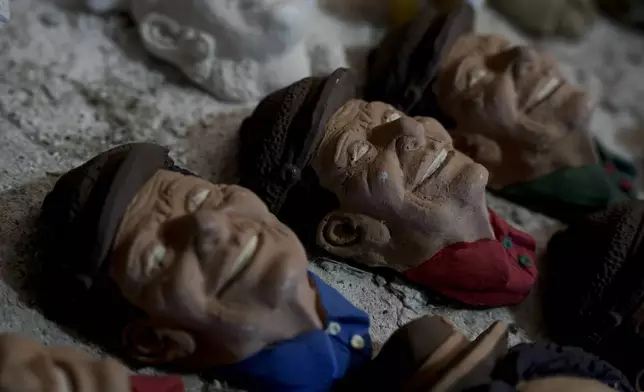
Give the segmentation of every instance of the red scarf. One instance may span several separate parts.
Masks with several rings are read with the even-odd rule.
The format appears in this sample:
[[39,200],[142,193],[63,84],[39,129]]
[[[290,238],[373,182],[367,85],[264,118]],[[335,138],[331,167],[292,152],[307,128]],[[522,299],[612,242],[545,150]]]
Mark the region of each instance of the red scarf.
[[130,377],[131,383],[131,392],[185,392],[182,378],[177,376],[145,376],[138,375]]
[[411,281],[430,288],[448,297],[453,298],[469,305],[493,307],[512,305],[522,302],[528,295],[538,275],[535,265],[535,240],[529,235],[514,228],[489,209],[490,219],[496,240],[484,239],[469,243],[463,242],[454,244],[442,249],[431,258],[418,266],[405,271],[404,276]]

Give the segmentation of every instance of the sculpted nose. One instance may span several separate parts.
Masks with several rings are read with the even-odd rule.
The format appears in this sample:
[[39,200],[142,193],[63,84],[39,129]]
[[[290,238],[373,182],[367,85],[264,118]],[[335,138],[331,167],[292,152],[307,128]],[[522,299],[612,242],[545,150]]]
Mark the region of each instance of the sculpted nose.
[[403,135],[408,136],[414,137],[418,139],[424,139],[424,130],[422,126],[419,122],[412,118],[408,117],[403,117],[397,121],[400,121]]
[[396,127],[396,131],[391,133],[390,147],[396,149],[400,155],[408,152],[415,151],[421,149],[426,143],[425,131],[422,125],[412,118],[407,117],[403,117],[390,124]]
[[231,232],[229,221],[227,215],[221,212],[204,210],[199,210],[193,214],[194,224],[194,237],[195,247],[198,254],[207,254],[226,244],[230,238]]
[[512,60],[510,63],[511,71],[515,79],[518,80],[531,74],[537,66],[538,56],[534,49],[524,46],[519,46],[514,48],[510,51]]

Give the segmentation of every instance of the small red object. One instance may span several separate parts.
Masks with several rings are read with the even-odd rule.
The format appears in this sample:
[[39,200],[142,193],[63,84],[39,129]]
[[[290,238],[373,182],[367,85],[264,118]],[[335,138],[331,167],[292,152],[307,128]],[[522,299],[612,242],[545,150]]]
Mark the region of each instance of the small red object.
[[629,192],[632,190],[633,186],[632,182],[628,180],[621,180],[619,184],[621,189],[627,192]]
[[607,173],[612,173],[616,171],[616,169],[612,164],[608,163],[609,164],[606,164],[604,168]]
[[185,392],[183,381],[179,376],[151,376],[137,375],[130,377],[131,383],[131,392]]
[[[418,266],[409,269],[403,273],[411,281],[430,288],[446,296],[470,305],[493,307],[513,305],[522,302],[530,292],[537,278],[538,273],[534,262],[535,258],[536,244],[533,237],[518,230],[489,210],[490,220],[496,239],[483,239],[472,242],[461,242],[450,245],[440,250],[428,260]],[[508,237],[513,246],[507,247],[500,242]]]

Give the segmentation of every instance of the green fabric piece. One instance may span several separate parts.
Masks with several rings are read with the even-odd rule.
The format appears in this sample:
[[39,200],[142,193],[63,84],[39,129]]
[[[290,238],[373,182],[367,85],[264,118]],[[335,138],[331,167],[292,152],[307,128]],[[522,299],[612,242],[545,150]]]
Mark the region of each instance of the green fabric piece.
[[636,176],[636,169],[634,165],[612,153],[596,141],[596,149],[602,163],[583,167],[559,170],[534,180],[511,185],[499,190],[490,189],[491,193],[533,210],[568,223],[578,219],[590,213],[604,209],[611,205],[636,198],[634,190],[623,187],[624,183],[632,183]]
[[560,170],[547,175],[535,180],[508,186],[500,190],[491,190],[492,193],[533,210],[566,222],[570,222],[584,216],[589,213],[597,211],[619,202],[635,198],[633,192],[624,191],[619,185],[622,180],[632,180],[631,176],[616,170],[610,174],[600,164],[582,167]]

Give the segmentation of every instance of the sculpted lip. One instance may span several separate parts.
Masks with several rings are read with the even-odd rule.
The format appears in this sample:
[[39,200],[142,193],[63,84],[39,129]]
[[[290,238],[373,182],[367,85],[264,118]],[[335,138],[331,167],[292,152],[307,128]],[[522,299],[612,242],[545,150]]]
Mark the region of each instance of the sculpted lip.
[[258,241],[258,236],[255,234],[247,241],[244,247],[233,264],[230,274],[230,280],[234,280],[249,262],[253,257],[257,249]]
[[[444,148],[438,153],[432,161],[427,167],[424,171],[423,175],[417,182],[417,187],[424,183],[431,176],[442,168],[447,160],[451,156],[450,151]],[[421,172],[423,169],[421,165]]]
[[528,101],[527,109],[529,110],[532,109],[548,99],[563,85],[563,81],[557,77],[550,77],[546,83],[542,85],[534,91]]
[[55,366],[53,372],[55,380],[56,390],[58,392],[74,392],[73,384],[74,385],[71,378],[68,373],[59,366]]
[[257,234],[255,234],[249,238],[233,263],[228,274],[228,276],[220,286],[218,293],[220,295],[232,286],[232,285],[240,276],[253,259],[258,249],[259,238]]

